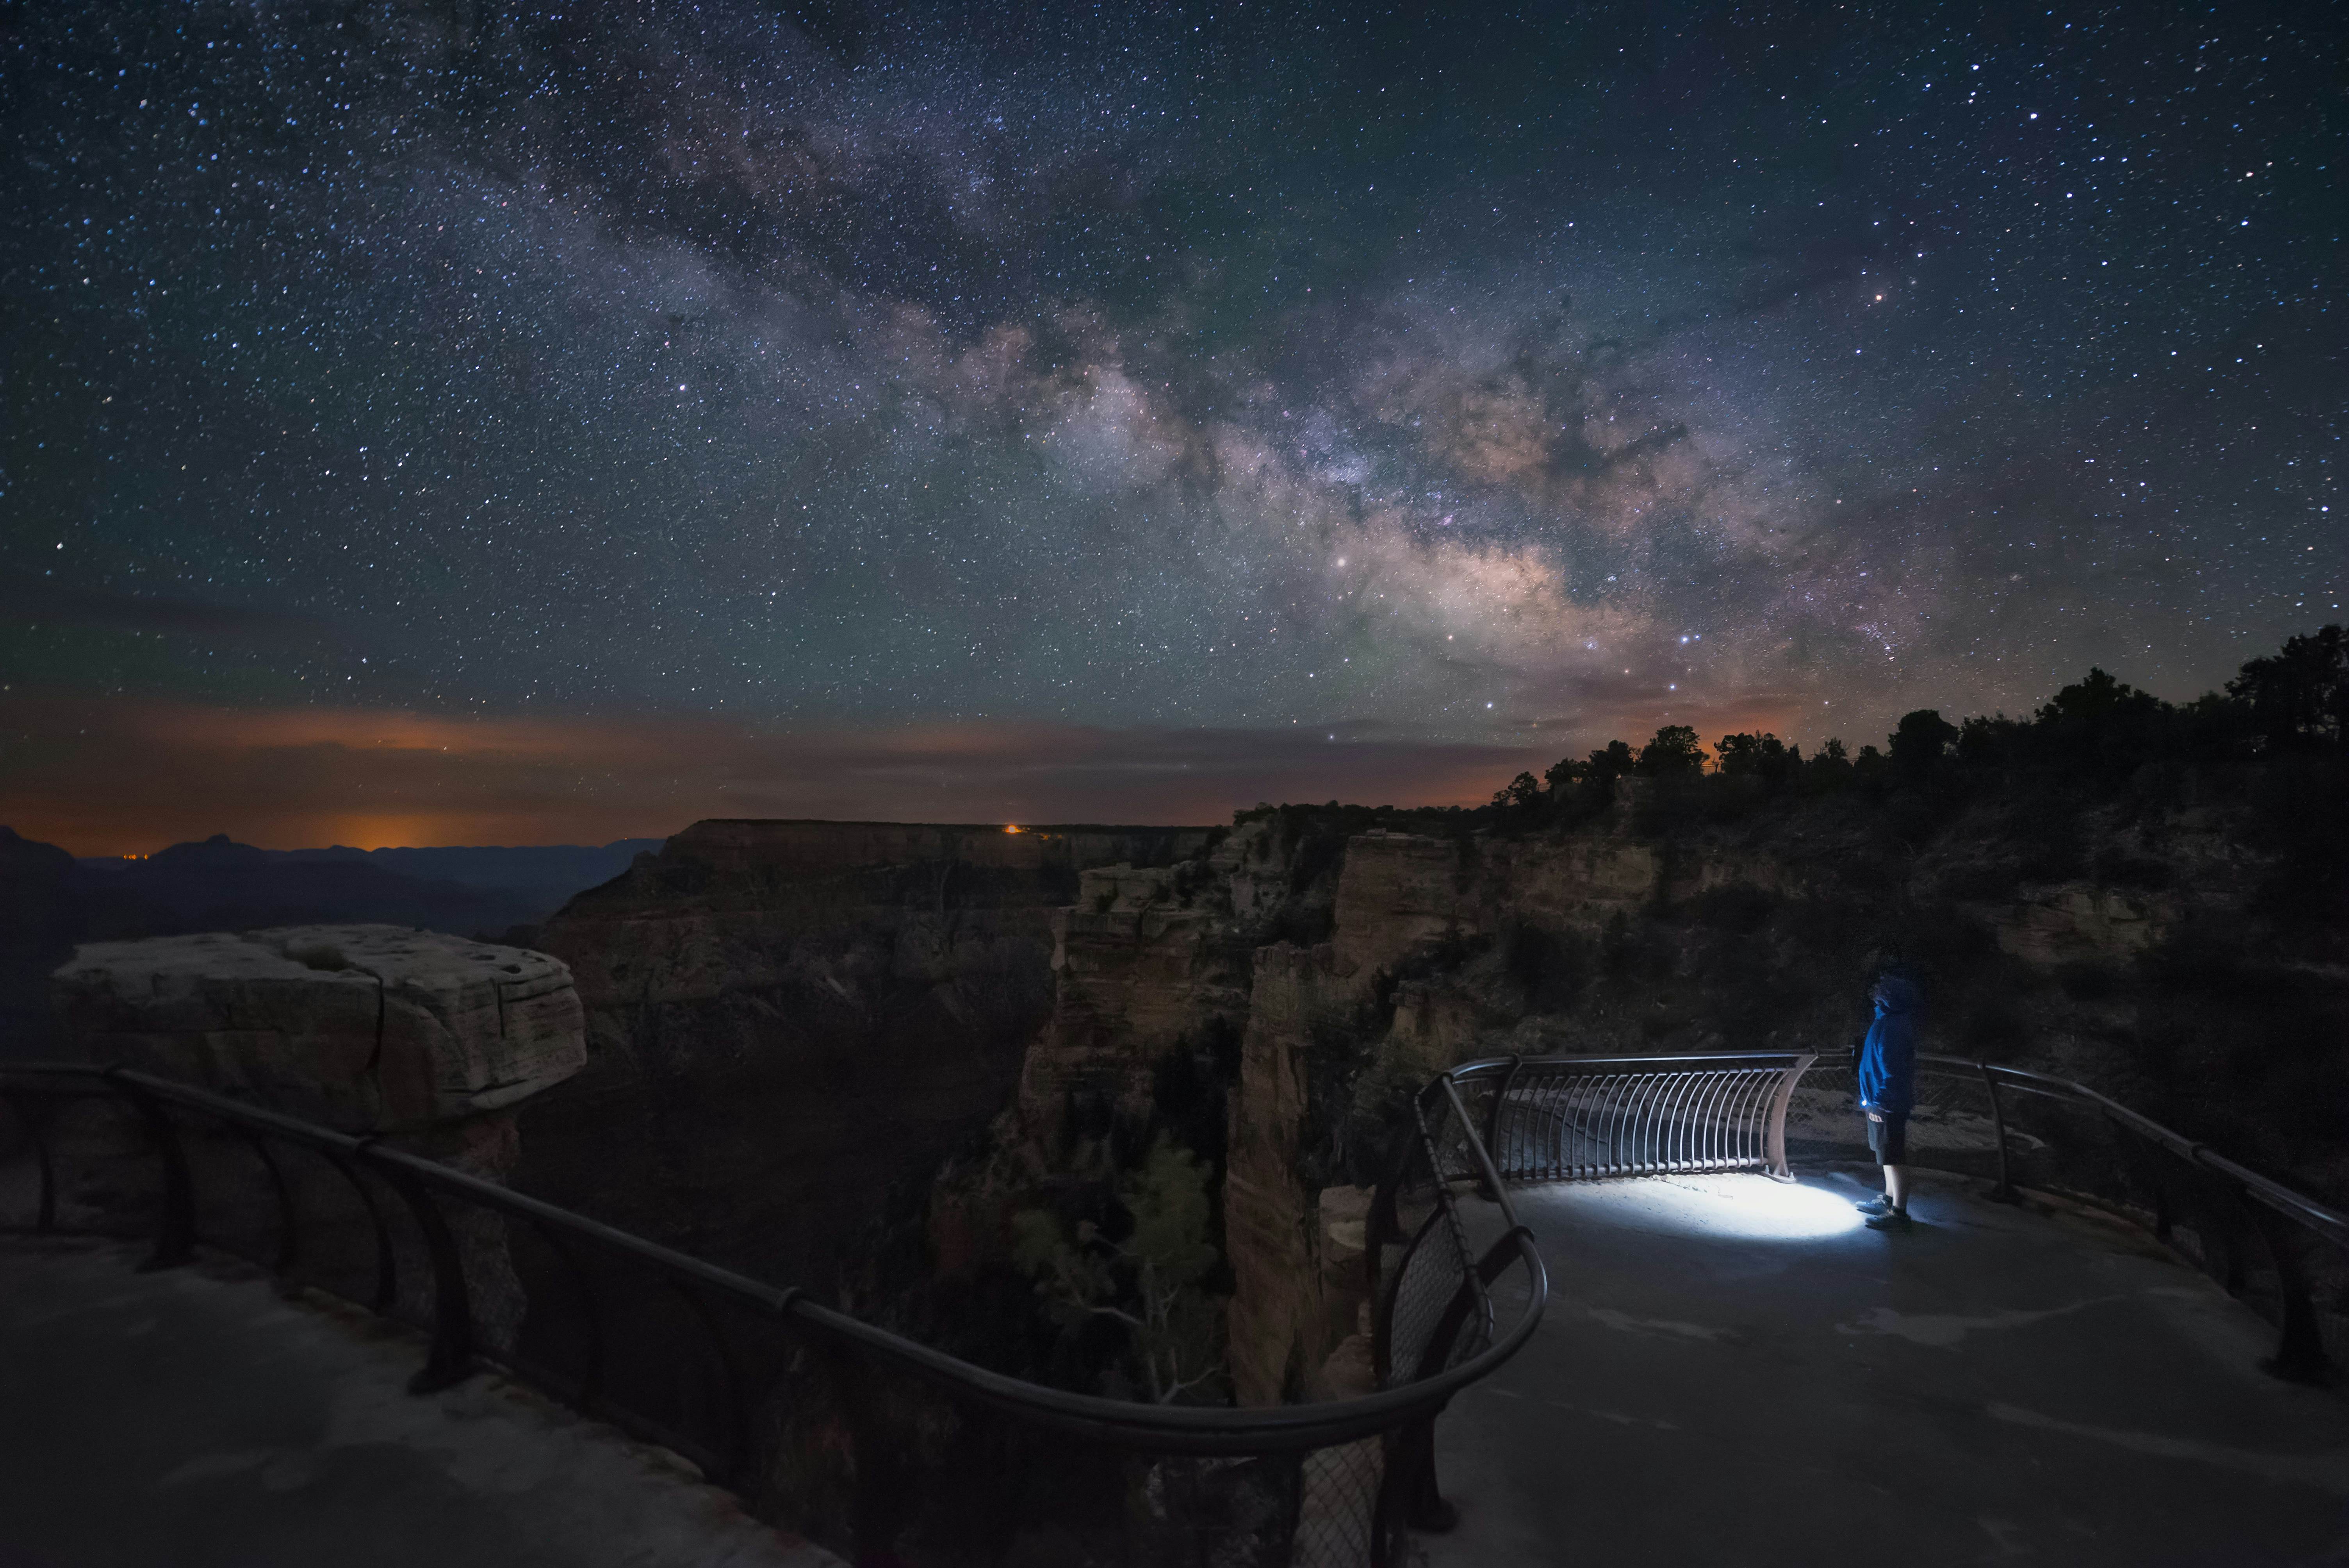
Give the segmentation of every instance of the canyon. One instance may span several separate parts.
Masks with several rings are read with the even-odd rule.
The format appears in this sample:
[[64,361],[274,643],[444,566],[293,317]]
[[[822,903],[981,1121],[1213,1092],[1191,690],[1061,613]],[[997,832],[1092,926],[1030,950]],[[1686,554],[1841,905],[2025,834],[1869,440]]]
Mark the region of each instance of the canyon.
[[[565,1042],[553,1057],[388,1096],[361,1072],[314,1113],[393,1130],[433,1119],[430,1147],[542,1198],[819,1299],[1008,1375],[1090,1393],[1257,1404],[1345,1398],[1373,1386],[1362,1239],[1371,1188],[1410,1128],[1410,1095],[1434,1071],[1482,1056],[1801,1049],[1833,1064],[1863,1030],[1868,980],[1898,961],[1924,988],[1926,1047],[2075,1076],[2323,1197],[2349,1189],[2349,1151],[2339,1133],[2349,974],[2336,925],[2292,916],[2275,891],[2291,866],[2222,790],[2053,800],[2019,789],[1939,798],[1856,789],[1723,807],[1663,778],[1615,777],[1594,810],[1544,820],[1481,811],[1263,806],[1204,828],[703,820],[567,903],[521,957],[446,938],[468,963],[508,962]],[[907,1381],[793,1361],[770,1390],[751,1501],[820,1541],[887,1543],[914,1563],[1154,1561],[1133,1523],[1179,1482],[1189,1514],[1239,1519],[1278,1494],[1247,1472],[1154,1471],[1144,1485],[1109,1457],[957,1410]],[[349,1012],[348,1067],[381,1027],[359,1016],[408,933],[349,938],[332,965],[301,931],[233,937],[228,992],[287,974]],[[516,1243],[487,1336],[560,1365],[565,1285],[550,1259]],[[103,953],[57,979],[67,1030],[98,1056],[158,1050]],[[285,1101],[286,1063],[216,1018],[252,1050],[206,1057],[222,1082]],[[615,1376],[660,1377],[667,1351],[628,1346]]]
[[699,823],[548,923],[541,944],[574,973],[588,1021],[587,1068],[523,1108],[522,1182],[553,1198],[812,1289],[1026,1377],[1126,1389],[1097,1332],[1050,1322],[1018,1238],[1026,1214],[1117,1242],[1126,1184],[1155,1147],[1174,1143],[1205,1171],[1219,1264],[1198,1282],[1220,1324],[1218,1394],[1250,1403],[1337,1396],[1362,1385],[1361,1215],[1411,1090],[1432,1072],[1480,1055],[1783,1048],[1846,1053],[1865,1026],[1866,980],[1887,959],[1909,965],[1929,995],[1929,1047],[2079,1075],[2327,1193],[2349,1185],[2340,1139],[2298,1102],[2341,1074],[2349,974],[2335,952],[2261,942],[2255,898],[2267,867],[2224,800],[2070,815],[2075,851],[2044,880],[2045,823],[2010,801],[1983,804],[1923,839],[1875,800],[1830,797],[1729,823],[1658,824],[1653,780],[1622,779],[1606,812],[1570,830],[1511,834],[1480,813],[1260,807],[1220,829],[1002,829],[753,821]]

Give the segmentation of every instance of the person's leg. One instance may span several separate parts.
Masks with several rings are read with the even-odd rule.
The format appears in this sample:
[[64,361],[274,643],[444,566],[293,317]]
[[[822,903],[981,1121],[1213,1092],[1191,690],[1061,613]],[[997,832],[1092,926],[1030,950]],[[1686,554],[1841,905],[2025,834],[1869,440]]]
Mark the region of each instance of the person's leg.
[[[1879,1115],[1863,1111],[1862,1117],[1866,1138],[1871,1155],[1882,1168],[1885,1162],[1884,1147],[1885,1124]],[[1889,1180],[1888,1175],[1886,1193],[1868,1199],[1856,1205],[1862,1213],[1874,1217],[1888,1213],[1896,1206],[1889,1191]]]
[[1890,1231],[1907,1230],[1911,1222],[1906,1208],[1909,1189],[1909,1174],[1906,1162],[1906,1114],[1887,1112],[1871,1123],[1871,1143],[1884,1172],[1885,1195],[1880,1212],[1874,1212],[1867,1222],[1870,1229]]
[[1906,1217],[1909,1188],[1909,1172],[1907,1161],[1906,1136],[1908,1114],[1904,1112],[1886,1112],[1883,1148],[1880,1157],[1885,1168],[1887,1195],[1896,1213]]

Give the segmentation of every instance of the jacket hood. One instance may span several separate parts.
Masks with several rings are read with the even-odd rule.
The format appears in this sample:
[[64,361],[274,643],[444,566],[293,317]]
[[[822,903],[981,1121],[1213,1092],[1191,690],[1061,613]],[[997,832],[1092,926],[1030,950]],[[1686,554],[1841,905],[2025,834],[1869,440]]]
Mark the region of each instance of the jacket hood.
[[1878,978],[1870,993],[1883,1011],[1889,1014],[1907,1014],[1915,1012],[1920,1001],[1920,993],[1912,982],[1899,975],[1889,975]]

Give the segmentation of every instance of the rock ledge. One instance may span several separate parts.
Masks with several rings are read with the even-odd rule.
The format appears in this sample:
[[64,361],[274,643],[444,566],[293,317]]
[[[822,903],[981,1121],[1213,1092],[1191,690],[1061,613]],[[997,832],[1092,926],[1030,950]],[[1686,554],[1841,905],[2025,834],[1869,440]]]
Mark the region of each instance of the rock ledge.
[[543,954],[396,925],[300,926],[87,944],[52,975],[52,995],[66,1037],[91,1059],[119,1062],[235,1093],[353,1130],[389,1131],[457,1120],[509,1106],[574,1073],[585,1063],[584,1016],[568,966]]

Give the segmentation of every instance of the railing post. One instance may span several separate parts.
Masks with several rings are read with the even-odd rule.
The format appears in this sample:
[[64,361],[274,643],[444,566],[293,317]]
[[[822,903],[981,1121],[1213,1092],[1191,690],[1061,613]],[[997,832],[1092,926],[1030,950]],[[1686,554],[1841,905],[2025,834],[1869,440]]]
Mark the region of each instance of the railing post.
[[2214,1179],[2213,1185],[2219,1195],[2215,1208],[2220,1217],[2222,1243],[2227,1256],[2221,1284],[2230,1295],[2240,1296],[2248,1288],[2249,1271],[2244,1233],[2254,1224],[2247,1212],[2247,1206],[2237,1191]]
[[1458,1525],[1459,1509],[1441,1495],[1434,1463],[1433,1415],[1411,1421],[1391,1433],[1386,1459],[1386,1486],[1392,1488],[1393,1516],[1407,1529],[1433,1533],[1446,1532]]
[[0,1096],[24,1124],[34,1148],[38,1173],[38,1189],[36,1228],[38,1233],[48,1233],[56,1229],[56,1191],[53,1160],[47,1135],[48,1101],[44,1098],[9,1093]]
[[412,1394],[429,1394],[456,1385],[470,1376],[471,1354],[470,1306],[461,1262],[444,1215],[414,1176],[391,1161],[369,1159],[376,1139],[364,1140],[357,1153],[382,1174],[412,1212],[423,1238],[433,1277],[434,1294],[433,1333],[426,1366],[412,1377],[408,1387]]
[[349,1158],[328,1148],[320,1152],[343,1176],[359,1198],[370,1219],[376,1243],[377,1262],[377,1287],[372,1309],[388,1315],[397,1299],[397,1261],[389,1230],[378,1204]]
[[714,1348],[724,1380],[727,1408],[726,1472],[710,1479],[742,1491],[749,1467],[749,1422],[746,1395],[739,1367],[730,1344],[714,1315],[698,1292],[679,1279],[672,1278],[668,1283],[672,1290],[685,1301],[701,1325]]
[[1767,1113],[1764,1137],[1765,1173],[1783,1183],[1794,1181],[1785,1150],[1785,1120],[1793,1090],[1800,1078],[1817,1058],[1815,1053],[1799,1054],[1785,1071],[1773,1093]]
[[162,1212],[153,1252],[140,1266],[140,1273],[183,1265],[191,1260],[194,1237],[192,1180],[176,1123],[149,1094],[109,1072],[109,1080],[116,1091],[130,1100],[157,1146],[164,1174]]
[[2309,1284],[2296,1251],[2291,1245],[2281,1219],[2247,1196],[2241,1200],[2271,1256],[2277,1272],[2282,1319],[2277,1354],[2261,1363],[2262,1369],[2283,1380],[2312,1384],[2326,1382],[2331,1368],[2317,1325]]
[[559,1239],[555,1232],[534,1216],[531,1219],[533,1230],[563,1263],[582,1305],[586,1326],[585,1362],[575,1394],[575,1403],[584,1413],[595,1417],[602,1382],[605,1355],[602,1306],[584,1265],[574,1250]]
[[[1506,1180],[1509,1174],[1500,1152],[1500,1137],[1502,1119],[1507,1095],[1518,1074],[1523,1060],[1522,1054],[1511,1053],[1508,1068],[1493,1091],[1493,1098],[1487,1112],[1485,1140],[1487,1156],[1495,1171]],[[1498,1196],[1494,1193],[1485,1193],[1488,1200]]]
[[296,1260],[298,1249],[298,1222],[289,1185],[272,1150],[259,1133],[248,1129],[243,1135],[269,1174],[276,1200],[279,1220],[279,1247],[271,1269],[273,1273],[282,1274],[287,1272]]
[[1991,1103],[1996,1142],[1998,1175],[1995,1184],[1986,1195],[1991,1201],[2013,1204],[2021,1202],[2020,1195],[2011,1181],[2009,1142],[1998,1083],[1990,1063],[1977,1063]]

